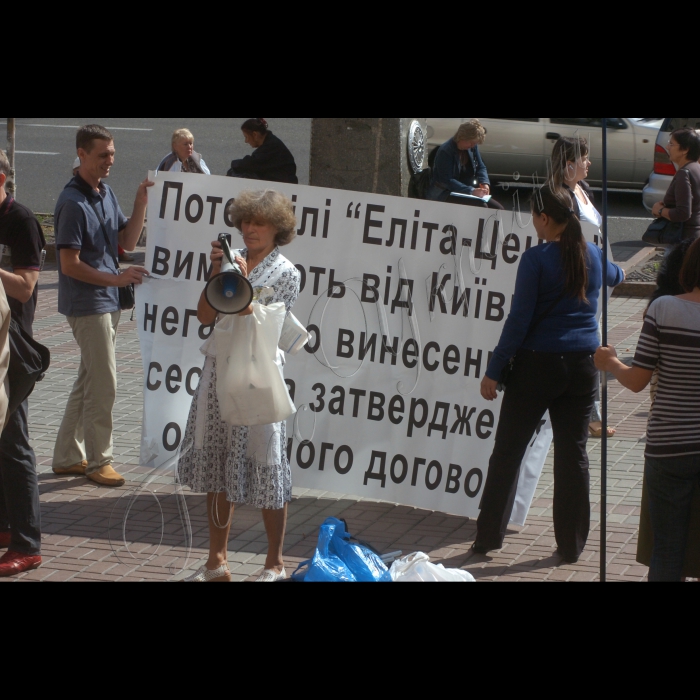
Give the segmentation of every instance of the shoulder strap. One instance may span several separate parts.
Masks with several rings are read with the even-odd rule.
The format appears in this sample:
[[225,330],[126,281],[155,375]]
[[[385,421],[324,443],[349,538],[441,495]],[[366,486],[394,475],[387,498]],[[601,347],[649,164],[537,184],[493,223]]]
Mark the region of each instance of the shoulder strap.
[[105,224],[94,202],[90,201],[90,204],[94,211],[97,217],[101,227],[105,240],[107,246],[113,260],[115,264],[117,270],[116,274],[120,274],[118,272],[120,268],[118,258],[115,252],[109,239]]

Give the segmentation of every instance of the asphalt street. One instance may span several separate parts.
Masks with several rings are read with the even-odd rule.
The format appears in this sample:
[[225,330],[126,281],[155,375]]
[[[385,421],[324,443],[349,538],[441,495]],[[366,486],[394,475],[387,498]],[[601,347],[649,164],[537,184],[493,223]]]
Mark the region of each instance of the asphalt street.
[[[195,135],[195,149],[202,155],[213,174],[225,175],[231,160],[243,157],[251,152],[241,136],[240,126],[246,118],[28,118],[17,118],[16,143],[16,158],[18,199],[37,213],[52,213],[58,196],[70,177],[75,154],[75,131],[81,124],[96,123],[105,125],[113,132],[117,154],[109,183],[116,193],[125,214],[130,216],[134,194],[138,185],[169,151],[172,131],[185,125]],[[610,239],[613,246],[626,242],[639,242],[651,219],[643,207],[641,193],[610,193]],[[295,156],[300,184],[309,184],[309,171],[311,118],[268,118],[269,126],[287,145]],[[498,188],[493,194],[508,209],[512,209],[515,187],[505,190]],[[523,210],[527,208],[527,192],[521,192]],[[0,131],[4,131],[6,120],[0,117]]]
[[[76,155],[75,138],[77,127],[91,123],[103,124],[111,131],[115,139],[116,157],[108,182],[115,192],[126,215],[130,216],[137,187],[150,170],[155,170],[164,156],[171,151],[171,135],[175,129],[185,127],[191,130],[195,138],[195,150],[201,154],[213,175],[225,175],[232,160],[244,157],[252,152],[244,141],[239,127],[247,118],[16,118],[16,160],[18,200],[38,213],[52,213],[59,194],[72,176],[72,168]],[[300,184],[309,184],[310,118],[268,118],[271,130],[285,142],[295,156]],[[0,118],[0,130],[3,147],[6,118]]]

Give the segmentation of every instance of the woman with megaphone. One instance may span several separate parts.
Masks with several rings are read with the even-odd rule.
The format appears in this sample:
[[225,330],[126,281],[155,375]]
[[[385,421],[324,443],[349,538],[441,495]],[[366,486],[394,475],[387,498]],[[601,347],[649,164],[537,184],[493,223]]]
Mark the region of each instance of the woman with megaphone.
[[[291,500],[291,471],[286,448],[286,426],[284,421],[267,425],[232,425],[223,420],[217,390],[216,330],[202,348],[206,358],[199,385],[194,395],[178,468],[180,483],[199,493],[206,493],[210,538],[209,558],[205,566],[186,580],[192,582],[224,582],[232,580],[227,563],[227,544],[235,504],[251,505],[261,509],[268,540],[268,551],[264,570],[258,582],[276,582],[286,577],[282,554],[287,515],[287,505]],[[280,247],[290,244],[296,235],[296,222],[292,202],[274,189],[258,192],[242,192],[229,208],[228,215],[242,234],[245,247],[228,258],[229,251],[225,240],[212,242],[210,281],[198,304],[198,320],[205,325],[217,324],[217,329],[226,325],[225,319],[253,314],[250,289],[254,290],[256,302],[266,305],[283,304],[288,315],[299,294],[301,276],[295,266],[280,253]],[[249,356],[232,356],[221,360],[244,363],[252,361]],[[221,372],[227,371],[226,365],[221,363]]]

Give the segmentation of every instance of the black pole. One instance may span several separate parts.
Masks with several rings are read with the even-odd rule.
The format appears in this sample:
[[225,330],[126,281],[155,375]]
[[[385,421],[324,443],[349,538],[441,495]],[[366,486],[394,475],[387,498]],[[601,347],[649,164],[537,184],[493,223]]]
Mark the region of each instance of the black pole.
[[[607,570],[607,474],[608,428],[608,399],[607,372],[601,372],[601,381],[602,436],[601,453],[601,509],[600,532],[600,582],[606,582]],[[603,270],[602,303],[602,346],[608,346],[608,297],[607,276],[608,254],[608,177],[607,118],[602,118],[603,177],[603,223],[602,227],[603,245]]]

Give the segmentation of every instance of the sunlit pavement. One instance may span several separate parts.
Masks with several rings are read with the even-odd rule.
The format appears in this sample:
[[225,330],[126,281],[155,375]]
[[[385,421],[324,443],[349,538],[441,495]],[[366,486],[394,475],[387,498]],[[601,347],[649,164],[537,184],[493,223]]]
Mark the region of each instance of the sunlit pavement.
[[[208,536],[204,496],[186,493],[178,499],[171,475],[152,473],[138,465],[142,408],[142,367],[135,322],[126,314],[119,330],[117,353],[119,385],[115,414],[115,467],[128,479],[126,488],[114,490],[100,487],[81,477],[56,477],[51,470],[53,446],[68,395],[78,370],[79,352],[64,317],[57,313],[57,271],[53,265],[41,274],[35,334],[38,340],[51,348],[53,359],[51,370],[30,399],[30,434],[37,456],[41,494],[43,533],[43,567],[7,581],[23,580],[74,581],[162,581],[182,579],[205,561]],[[480,581],[597,581],[599,568],[600,468],[600,441],[590,440],[594,529],[580,563],[558,567],[551,519],[553,486],[551,452],[526,527],[510,529],[504,549],[487,557],[471,557],[469,550],[476,534],[473,520],[335,493],[296,489],[290,509],[285,554],[288,572],[313,555],[319,526],[329,515],[346,519],[352,533],[382,551],[425,552],[444,566],[467,569]],[[608,511],[608,579],[623,581],[643,581],[648,570],[635,562],[642,484],[644,440],[649,402],[648,392],[636,396],[612,380],[610,387],[611,424],[619,431],[609,444]],[[229,562],[235,582],[254,578],[263,568],[266,538],[258,510],[244,506],[236,511],[231,532]],[[633,354],[647,301],[615,296],[610,307],[610,342],[616,345],[623,359]],[[191,532],[191,548],[181,516],[184,502]]]

